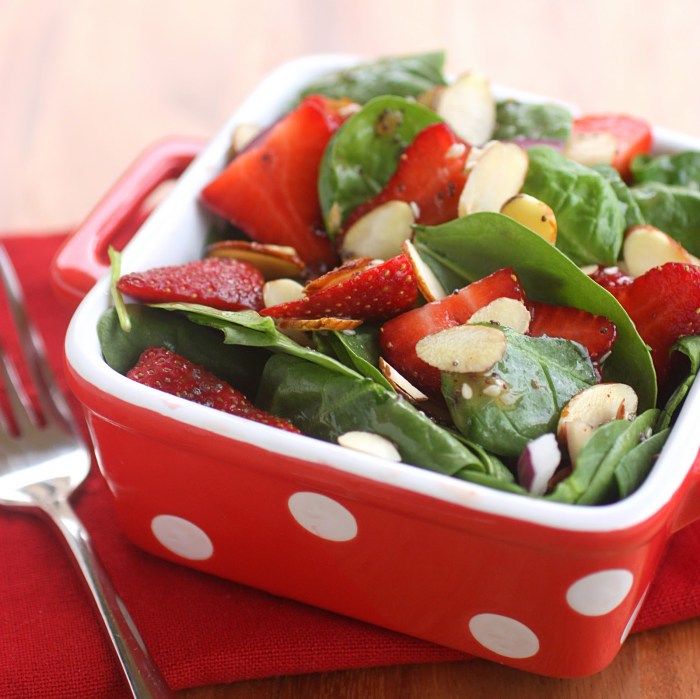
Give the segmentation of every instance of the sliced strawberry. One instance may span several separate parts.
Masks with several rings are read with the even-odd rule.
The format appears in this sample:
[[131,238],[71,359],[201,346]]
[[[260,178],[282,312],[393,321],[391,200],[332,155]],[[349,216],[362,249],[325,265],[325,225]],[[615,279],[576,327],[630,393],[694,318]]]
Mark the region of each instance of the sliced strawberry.
[[552,337],[561,338],[575,341],[586,347],[592,360],[596,361],[602,358],[611,350],[617,335],[616,325],[604,317],[574,307],[553,305],[540,302],[530,302],[531,320],[528,334],[537,337],[545,335]]
[[598,266],[588,275],[596,282],[616,297],[618,292],[624,287],[632,283],[634,278],[621,270],[617,266],[609,267]]
[[225,310],[258,309],[262,307],[262,289],[264,282],[264,277],[258,269],[249,263],[227,258],[208,258],[174,266],[167,266],[129,274],[122,276],[116,285],[119,291],[147,303],[185,302],[202,304]]
[[435,225],[457,218],[459,197],[466,180],[465,165],[470,147],[458,138],[444,122],[429,125],[417,135],[401,156],[396,171],[382,191],[372,199],[356,208],[349,216],[343,228],[348,231],[353,222],[385,202],[396,200],[417,204],[417,222],[426,225]]
[[669,355],[670,348],[679,338],[689,335],[700,334],[700,267],[679,263],[670,262],[650,270],[637,278],[630,284],[619,290],[617,297],[631,318],[644,342],[650,347],[660,386],[663,386],[671,368],[672,359]]
[[137,363],[127,374],[128,377],[140,383],[176,396],[232,414],[293,432],[300,431],[285,419],[279,418],[255,407],[245,396],[204,368],[165,348],[159,347],[149,347],[141,354]]
[[574,120],[572,130],[574,134],[585,133],[608,133],[615,137],[616,144],[615,155],[611,164],[618,170],[623,178],[627,179],[630,175],[630,164],[633,158],[640,154],[647,153],[651,150],[653,137],[651,127],[647,122],[632,116],[620,114],[597,114],[595,115],[585,115]]
[[307,98],[231,161],[221,174],[204,188],[201,194],[202,200],[213,211],[241,229],[256,242],[292,246],[311,269],[323,271],[335,263],[335,253],[330,241],[324,231],[317,189],[319,165],[329,139],[343,121],[337,103],[322,97],[315,96]]
[[383,324],[380,334],[380,346],[383,358],[402,375],[417,387],[434,395],[440,395],[441,378],[439,371],[419,358],[415,350],[416,345],[423,337],[466,322],[479,309],[498,298],[505,297],[524,300],[524,292],[512,268],[503,268],[480,280],[474,282],[445,298],[431,302],[402,314]]
[[340,281],[325,286],[299,300],[275,305],[260,311],[261,315],[279,318],[321,318],[325,317],[346,318],[368,321],[383,321],[411,308],[416,304],[418,297],[417,284],[413,268],[405,254],[401,254],[380,264],[362,268],[348,276],[340,275]]

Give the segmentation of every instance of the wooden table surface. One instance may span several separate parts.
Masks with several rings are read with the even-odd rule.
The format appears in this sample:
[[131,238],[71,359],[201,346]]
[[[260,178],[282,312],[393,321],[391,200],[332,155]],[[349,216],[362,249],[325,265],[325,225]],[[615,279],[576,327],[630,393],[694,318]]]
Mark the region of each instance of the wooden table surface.
[[[17,232],[70,226],[80,221],[139,151],[158,138],[171,135],[210,137],[266,71],[301,54],[339,51],[368,56],[446,48],[450,72],[478,68],[495,82],[566,99],[588,110],[619,110],[644,116],[657,124],[700,136],[700,90],[696,89],[700,54],[700,4],[695,0],[651,0],[642,7],[630,0],[590,0],[576,5],[555,0],[440,0],[367,1],[299,0],[245,2],[237,0],[100,0],[0,0],[0,230]],[[539,678],[481,661],[394,667],[262,680],[180,692],[189,699],[319,697],[494,697],[613,697],[623,699],[691,698],[700,696],[700,620],[696,620],[630,637],[612,666],[592,678],[570,681]]]

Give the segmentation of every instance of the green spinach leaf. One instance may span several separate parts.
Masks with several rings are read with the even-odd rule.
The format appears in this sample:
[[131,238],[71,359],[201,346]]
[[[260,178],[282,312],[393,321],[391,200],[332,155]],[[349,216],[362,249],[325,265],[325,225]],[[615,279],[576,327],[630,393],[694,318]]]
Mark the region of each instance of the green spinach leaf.
[[645,224],[645,221],[639,206],[632,194],[630,189],[622,178],[617,169],[609,165],[602,164],[593,166],[593,169],[600,173],[611,185],[618,199],[624,218],[624,228],[626,229],[632,226]]
[[614,475],[617,491],[617,496],[621,499],[627,497],[639,487],[646,477],[654,464],[657,457],[666,441],[669,433],[669,429],[664,429],[641,442],[623,456],[615,468]]
[[672,420],[679,409],[684,399],[700,371],[700,335],[681,337],[671,348],[671,352],[678,351],[685,355],[690,360],[690,366],[688,375],[676,388],[668,399],[662,411],[657,429],[663,429],[670,426]]
[[507,99],[497,103],[496,120],[496,128],[492,136],[493,140],[514,140],[521,139],[533,141],[557,141],[566,142],[571,133],[573,120],[572,114],[563,106],[551,103],[542,104],[521,102],[513,99]]
[[694,151],[686,151],[678,153],[653,156],[649,155],[639,155],[631,162],[631,170],[635,184],[654,182],[683,186],[700,191],[700,152]]

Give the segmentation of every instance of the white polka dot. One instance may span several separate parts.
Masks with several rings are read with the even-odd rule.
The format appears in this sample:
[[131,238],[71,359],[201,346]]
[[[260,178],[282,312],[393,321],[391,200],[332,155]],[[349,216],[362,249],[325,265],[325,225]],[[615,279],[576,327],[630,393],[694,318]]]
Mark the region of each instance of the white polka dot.
[[586,616],[602,616],[612,611],[621,604],[631,589],[634,578],[633,574],[625,569],[611,569],[591,574],[580,579],[569,587],[566,594],[566,598],[569,605],[574,611]]
[[196,525],[189,521],[180,517],[172,515],[158,515],[151,521],[151,530],[160,543],[167,549],[173,553],[189,560],[204,560],[210,558],[213,553],[213,544],[205,532]]
[[476,640],[484,647],[504,657],[515,659],[519,659],[531,657],[539,651],[539,640],[537,636],[529,627],[514,619],[499,614],[483,613],[472,617],[469,622],[469,629]]
[[331,541],[340,542],[349,541],[357,536],[357,523],[354,516],[343,506],[331,498],[317,493],[307,492],[298,492],[289,497],[288,504],[289,510],[294,518],[302,527],[318,537]]
[[626,640],[631,631],[639,613],[641,609],[648,590],[647,588],[635,608],[627,624],[624,629],[620,639],[620,644],[623,644]]

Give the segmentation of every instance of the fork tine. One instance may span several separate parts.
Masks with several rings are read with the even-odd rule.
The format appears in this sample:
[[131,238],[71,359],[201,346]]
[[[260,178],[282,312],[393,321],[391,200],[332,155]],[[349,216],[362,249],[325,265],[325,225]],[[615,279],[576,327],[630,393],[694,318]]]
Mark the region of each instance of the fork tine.
[[[24,300],[15,270],[4,246],[0,243],[0,277],[5,290],[9,307],[16,327],[21,349],[31,375],[45,420],[49,420],[49,415],[63,424],[65,428],[74,431],[73,420],[70,410],[53,377],[41,338],[29,320],[24,309]],[[31,413],[27,414],[27,407],[30,403],[20,385],[16,371],[4,356],[3,364],[6,368],[4,379],[9,400],[13,403],[12,408],[17,410],[21,420],[28,420]]]
[[2,344],[0,342],[0,387],[3,387],[9,410],[9,414],[5,416],[4,411],[0,411],[0,424],[4,429],[4,433],[21,433],[31,426],[35,424],[35,416],[29,399],[23,388],[16,369],[6,352]]

